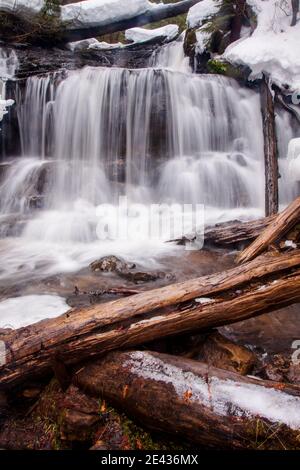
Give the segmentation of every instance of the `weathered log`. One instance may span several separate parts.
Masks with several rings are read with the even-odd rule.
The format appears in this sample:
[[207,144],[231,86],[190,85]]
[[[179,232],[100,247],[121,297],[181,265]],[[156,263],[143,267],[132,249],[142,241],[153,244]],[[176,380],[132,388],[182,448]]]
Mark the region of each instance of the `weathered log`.
[[20,382],[51,370],[51,360],[56,353],[67,364],[72,364],[91,357],[99,355],[110,350],[143,344],[156,339],[237,322],[258,315],[275,310],[300,301],[300,251],[296,249],[293,253],[280,255],[267,254],[245,265],[220,273],[172,285],[114,301],[80,310],[72,310],[56,319],[46,320],[0,337],[5,346],[4,365],[0,366],[0,381],[2,387],[10,387]]
[[274,218],[268,226],[253,243],[238,255],[237,258],[238,262],[243,263],[253,259],[267,249],[272,244],[280,239],[292,229],[300,220],[300,197],[298,197],[282,212],[278,216]]
[[208,366],[207,364],[179,357],[144,351],[114,352],[104,358],[81,369],[75,376],[74,381],[78,387],[95,396],[104,398],[140,421],[151,430],[174,434],[199,445],[226,448],[299,449],[300,413],[300,387],[255,379]]
[[[221,223],[214,226],[208,226],[204,232],[204,246],[214,246],[224,248],[239,246],[239,245],[249,243],[258,237],[265,228],[269,226],[274,219],[275,216],[268,217],[246,222],[238,221],[239,220]],[[171,240],[181,245],[192,242],[194,242],[198,238],[196,233],[192,233],[179,239]]]
[[266,77],[263,78],[261,86],[261,106],[263,122],[264,142],[265,170],[265,215],[268,216],[278,213],[279,199],[278,180],[279,178],[277,142],[274,103],[273,98],[270,88],[270,85]]

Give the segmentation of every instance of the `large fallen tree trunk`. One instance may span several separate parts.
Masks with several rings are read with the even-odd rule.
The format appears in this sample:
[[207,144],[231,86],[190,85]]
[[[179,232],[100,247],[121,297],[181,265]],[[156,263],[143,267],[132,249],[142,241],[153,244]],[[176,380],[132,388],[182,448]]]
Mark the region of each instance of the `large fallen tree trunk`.
[[134,417],[141,421],[143,425],[155,431],[162,431],[182,437],[200,445],[227,448],[295,449],[300,447],[299,437],[300,427],[300,387],[259,380],[208,366],[203,363],[179,357],[144,351],[114,352],[101,360],[86,366],[75,375],[75,383],[86,392],[105,399],[128,413],[130,417]]
[[220,273],[168,286],[104,304],[94,306],[84,309],[70,312],[55,319],[47,320],[0,337],[5,346],[5,356],[0,369],[0,379],[2,387],[11,386],[32,377],[50,370],[53,357],[58,354],[61,360],[68,364],[75,363],[110,350],[142,344],[155,339],[236,322],[292,304],[300,301],[300,250],[296,250],[290,255],[266,255],[256,259],[248,264]]
[[213,246],[225,248],[239,246],[243,244],[249,243],[258,237],[264,229],[270,225],[274,219],[274,216],[273,216],[245,222],[239,221],[234,221],[226,222],[205,228],[204,235],[200,234],[192,233],[178,239],[173,240],[170,242],[175,242],[181,245],[188,244],[197,240],[204,240],[204,246]]
[[239,254],[237,258],[238,262],[243,263],[253,259],[267,249],[270,245],[279,240],[300,222],[300,197],[298,197],[281,213],[273,219],[271,223],[268,226],[252,244]]

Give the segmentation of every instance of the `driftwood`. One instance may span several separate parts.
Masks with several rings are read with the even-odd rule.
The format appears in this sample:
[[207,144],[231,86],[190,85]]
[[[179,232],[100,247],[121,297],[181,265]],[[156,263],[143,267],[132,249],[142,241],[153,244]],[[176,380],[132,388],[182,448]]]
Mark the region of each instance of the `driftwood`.
[[46,320],[31,326],[3,335],[0,339],[4,342],[5,350],[4,365],[0,366],[0,381],[2,387],[9,387],[50,370],[53,356],[57,354],[65,364],[73,364],[111,350],[142,344],[156,339],[232,323],[275,310],[300,301],[300,251],[296,250],[289,254],[278,255],[267,254],[249,263],[224,272],[172,285],[114,301],[80,310],[72,310],[56,319]]
[[269,216],[277,213],[279,205],[279,196],[278,181],[279,177],[278,160],[277,138],[276,133],[275,113],[273,97],[271,92],[269,83],[266,77],[263,78],[261,86],[261,106],[263,122],[264,142],[265,170],[265,215]]
[[[204,246],[213,246],[222,248],[235,247],[244,244],[249,243],[258,237],[265,228],[269,226],[274,219],[274,215],[269,217],[263,218],[251,221],[243,222],[237,220],[235,221],[226,222],[205,228],[204,235]],[[181,245],[197,240],[197,236],[194,232],[179,239],[171,240]]]
[[205,447],[268,449],[293,449],[300,448],[299,438],[300,426],[300,387],[241,376],[235,373],[211,367],[203,363],[179,357],[144,351],[110,353],[107,357],[83,368],[75,375],[75,384],[86,392],[98,397],[102,397],[140,421],[151,430],[167,432]]
[[238,262],[243,263],[253,259],[267,249],[272,244],[280,239],[290,231],[300,220],[300,197],[298,197],[281,213],[272,220],[272,222],[251,245],[239,254],[237,258]]

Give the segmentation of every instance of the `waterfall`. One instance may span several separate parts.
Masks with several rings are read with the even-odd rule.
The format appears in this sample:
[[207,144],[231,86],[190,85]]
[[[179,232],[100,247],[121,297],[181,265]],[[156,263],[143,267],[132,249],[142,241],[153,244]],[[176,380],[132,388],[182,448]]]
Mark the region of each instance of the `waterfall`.
[[[189,75],[162,69],[150,69],[137,70],[94,68],[88,67],[80,71],[73,72],[55,88],[51,77],[28,79],[24,102],[20,110],[20,118],[24,155],[43,158],[47,155],[46,136],[51,139],[49,156],[57,161],[57,171],[51,201],[52,207],[58,207],[60,203],[81,198],[95,204],[107,201],[111,196],[107,183],[108,179],[126,183],[126,191],[133,187],[147,189],[151,200],[158,202],[173,200],[178,202],[203,203],[218,207],[232,208],[241,206],[262,207],[263,190],[262,167],[262,151],[263,147],[259,99],[255,93],[237,86],[235,82],[221,77]],[[124,182],[109,173],[119,165],[124,167]],[[254,180],[257,190],[253,191]]]
[[[204,204],[206,224],[237,218],[247,218],[262,215],[264,203],[263,137],[259,94],[240,86],[234,80],[212,75],[195,75],[178,65],[182,62],[178,55],[182,48],[181,42],[166,47],[156,59],[156,66],[138,70],[87,67],[79,70],[28,78],[25,90],[19,89],[17,107],[22,145],[22,157],[11,161],[0,184],[0,218],[17,216],[23,221],[19,239],[12,242],[8,253],[0,253],[5,261],[5,268],[0,277],[35,275],[78,270],[100,255],[111,252],[136,259],[139,245],[143,257],[152,243],[139,235],[138,229],[131,229],[132,240],[114,239],[112,235],[107,242],[99,241],[96,231],[99,227],[98,205],[109,203],[115,208],[119,196],[127,196],[129,203],[158,204]],[[110,212],[101,219],[100,226],[111,234],[118,223]],[[155,250],[168,249],[160,241],[171,238],[167,232],[155,244]],[[135,217],[140,226],[147,226],[149,220],[144,215]],[[128,213],[121,213],[121,221],[127,223]],[[187,231],[193,227],[192,220],[185,225]]]

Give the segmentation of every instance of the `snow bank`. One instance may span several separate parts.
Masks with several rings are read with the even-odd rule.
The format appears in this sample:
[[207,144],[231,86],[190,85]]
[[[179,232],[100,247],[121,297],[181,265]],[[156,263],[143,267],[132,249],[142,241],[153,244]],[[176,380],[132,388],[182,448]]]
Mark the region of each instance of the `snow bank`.
[[1,99],[1,94],[0,96],[0,123],[3,119],[4,115],[8,113],[7,108],[13,105],[14,104],[14,100],[10,99],[9,100],[5,100]]
[[61,9],[61,16],[63,21],[73,22],[74,27],[99,26],[137,16],[146,12],[152,5],[146,0],[89,0],[62,6]]
[[291,396],[282,391],[264,387],[258,379],[257,384],[238,382],[228,379],[221,379],[211,376],[207,381],[196,375],[191,372],[185,372],[173,365],[166,363],[146,352],[133,352],[124,367],[129,367],[132,372],[146,379],[151,379],[171,384],[174,388],[178,396],[184,398],[187,388],[191,393],[190,400],[199,403],[212,410],[212,412],[220,416],[224,416],[233,415],[238,417],[244,415],[250,418],[258,416],[263,417],[271,422],[285,424],[295,430],[300,430],[300,397],[295,396]]
[[194,28],[202,26],[203,22],[215,14],[216,14],[220,5],[221,1],[215,0],[203,0],[203,1],[191,7],[188,13],[187,18],[187,23],[189,28]]
[[279,86],[288,85],[292,91],[300,89],[300,56],[299,52],[300,42],[300,21],[293,27],[290,26],[292,18],[292,13],[291,2],[285,2],[282,6],[278,0],[248,0],[248,4],[252,7],[256,14],[258,22],[256,29],[250,37],[245,39],[241,39],[228,47],[222,57],[233,64],[240,64],[249,66],[252,71],[250,79],[261,78],[262,73],[269,75],[273,83]]
[[154,29],[147,29],[138,27],[126,30],[125,35],[126,39],[130,41],[137,42],[143,42],[148,41],[154,38],[162,37],[169,41],[176,38],[179,33],[179,29],[178,25],[171,24],[163,27],[158,28]]
[[0,0],[0,11],[11,12],[24,11],[30,13],[37,13],[43,8],[45,3],[44,0]]
[[64,298],[54,295],[29,295],[25,296],[7,299],[1,302],[0,303],[0,328],[10,328],[17,329],[40,321],[47,318],[54,318],[66,312],[70,309]]

